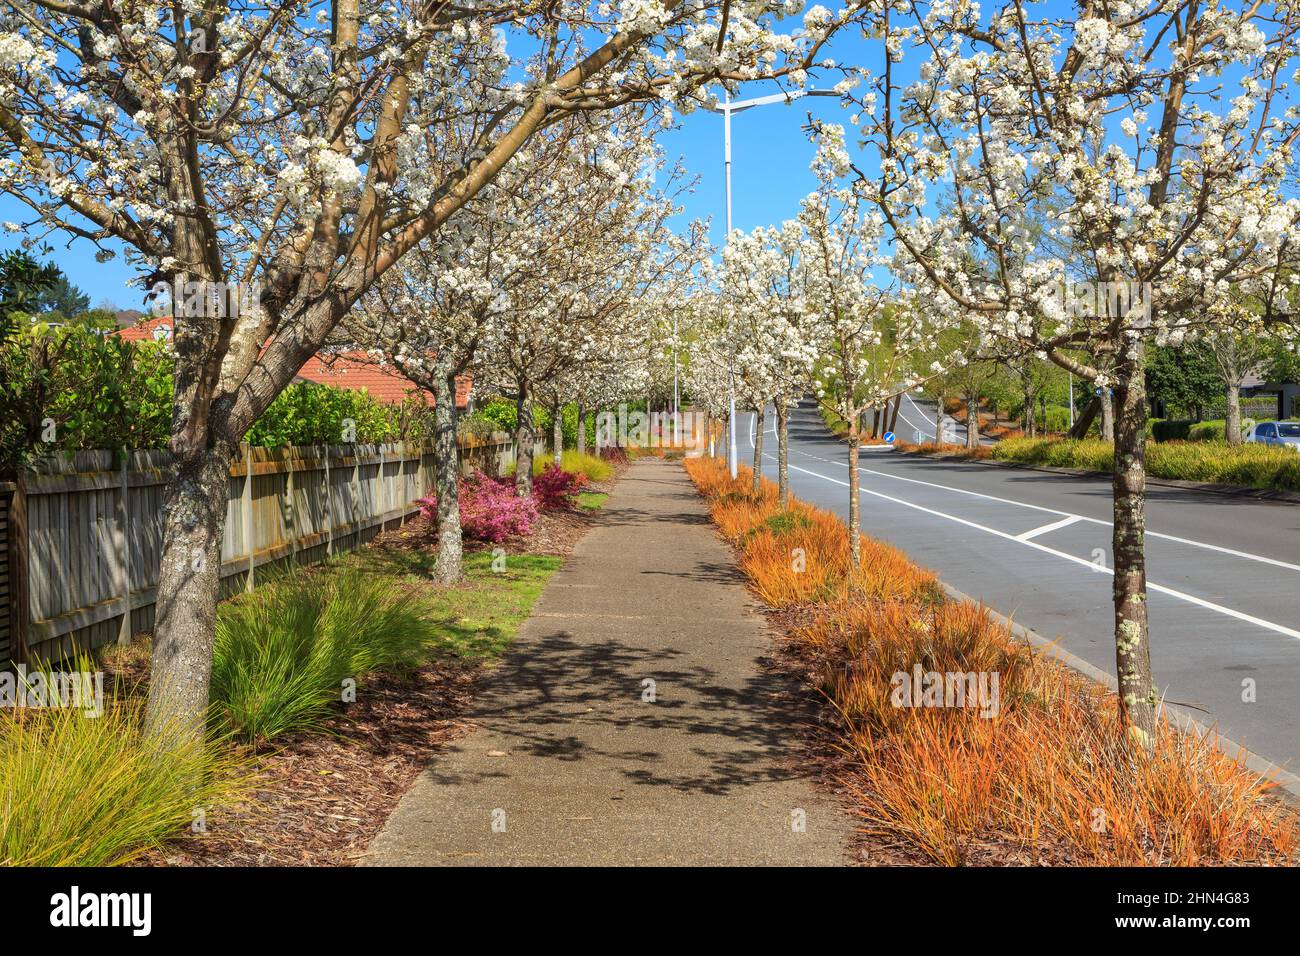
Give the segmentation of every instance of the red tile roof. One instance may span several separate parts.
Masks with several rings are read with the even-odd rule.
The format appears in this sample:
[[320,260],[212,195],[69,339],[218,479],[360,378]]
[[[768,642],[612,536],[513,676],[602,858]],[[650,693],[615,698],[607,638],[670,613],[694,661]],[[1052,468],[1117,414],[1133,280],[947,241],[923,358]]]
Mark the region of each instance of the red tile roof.
[[[122,329],[117,334],[125,341],[138,341],[160,339],[170,339],[173,322],[172,317],[164,315],[145,319]],[[123,313],[118,313],[120,322]]]
[[296,379],[342,388],[367,391],[376,399],[385,404],[400,404],[409,394],[416,393],[428,407],[434,403],[431,393],[416,386],[390,366],[381,366],[364,353],[350,352],[323,356],[319,354],[310,358],[298,372]]
[[[434,404],[433,394],[420,388],[390,366],[380,366],[364,352],[347,352],[322,356],[318,354],[307,361],[297,374],[296,380],[357,390],[365,390],[383,404],[400,404],[411,392],[420,395],[427,407]],[[117,333],[127,342],[171,338],[173,320],[169,315],[146,319]],[[467,408],[472,385],[472,376],[463,375],[456,378],[456,407],[461,409]]]

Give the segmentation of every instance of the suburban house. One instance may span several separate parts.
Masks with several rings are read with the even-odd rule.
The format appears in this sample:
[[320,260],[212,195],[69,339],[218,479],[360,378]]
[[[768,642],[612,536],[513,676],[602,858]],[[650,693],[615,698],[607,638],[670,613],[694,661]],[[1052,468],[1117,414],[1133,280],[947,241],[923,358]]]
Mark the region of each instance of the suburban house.
[[[420,388],[389,365],[381,365],[365,353],[352,350],[334,353],[320,352],[307,361],[295,377],[296,382],[304,381],[341,388],[366,391],[379,402],[386,404],[399,404],[413,393],[428,405],[433,405],[433,394]],[[153,340],[166,341],[171,339],[173,319],[168,315],[150,317],[135,310],[124,310],[117,313],[121,338],[130,341]],[[463,411],[469,409],[473,382],[472,376],[463,375],[456,378],[456,407]]]

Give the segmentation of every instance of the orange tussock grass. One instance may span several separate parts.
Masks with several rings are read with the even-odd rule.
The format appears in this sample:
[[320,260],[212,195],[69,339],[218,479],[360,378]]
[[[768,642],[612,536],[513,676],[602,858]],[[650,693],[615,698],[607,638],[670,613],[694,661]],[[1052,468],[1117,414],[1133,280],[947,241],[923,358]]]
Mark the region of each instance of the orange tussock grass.
[[978,446],[974,449],[967,448],[964,444],[944,443],[937,443],[933,441],[928,441],[918,444],[902,441],[897,441],[894,446],[899,450],[909,453],[917,453],[950,457],[960,457],[974,459],[989,459],[992,455],[992,449],[987,446]]
[[[1295,862],[1298,818],[1290,808],[1268,797],[1271,786],[1222,751],[1219,740],[1161,726],[1151,755],[1126,743],[1113,695],[1020,642],[981,606],[943,600],[935,579],[894,548],[863,538],[863,565],[851,568],[846,530],[835,516],[797,501],[783,512],[769,482],[752,491],[748,472],[733,482],[724,462],[701,458],[684,462],[725,537],[732,542],[755,592],[773,607],[816,602],[811,620],[790,636],[813,660],[819,688],[842,717],[841,746],[857,759],[845,783],[865,828],[905,836],[932,861],[949,866],[978,861],[987,840],[1016,843],[1029,854],[1050,846],[1050,860],[1092,865],[1179,865]],[[996,707],[899,707],[891,694],[919,663],[922,673],[998,676]],[[806,565],[800,572],[791,558],[792,548],[805,548]]]
[[852,567],[847,529],[834,514],[795,500],[787,510],[780,506],[776,484],[761,478],[758,491],[752,488],[752,470],[740,466],[734,482],[725,463],[717,459],[699,458],[685,461],[686,469],[709,502],[711,515],[720,532],[738,549],[740,565],[749,578],[752,589],[770,606],[781,607],[861,593],[879,597],[919,598],[936,590],[934,575],[917,567],[899,550],[865,537],[861,538],[862,564],[857,568]]

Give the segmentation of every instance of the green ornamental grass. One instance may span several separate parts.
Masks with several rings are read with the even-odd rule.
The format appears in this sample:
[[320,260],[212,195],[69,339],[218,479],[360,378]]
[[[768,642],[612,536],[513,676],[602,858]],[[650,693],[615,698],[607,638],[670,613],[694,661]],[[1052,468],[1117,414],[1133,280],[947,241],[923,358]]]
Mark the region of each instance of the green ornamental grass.
[[[102,714],[94,718],[77,708],[0,711],[0,866],[102,866],[126,863],[187,828],[217,807],[235,800],[246,790],[250,775],[243,758],[223,741],[163,733],[164,744],[145,738],[141,730],[143,706],[138,699],[108,701]],[[82,662],[70,666],[93,669],[93,664]]]
[[[1218,441],[1186,441],[1147,442],[1147,472],[1156,478],[1293,490],[1300,490],[1300,455],[1293,450],[1250,443],[1232,447]],[[1113,458],[1113,443],[1095,439],[1082,440],[1013,438],[998,442],[992,449],[992,458],[1013,462],[1102,471],[1111,471]]]
[[216,714],[237,736],[249,741],[267,741],[288,732],[321,725],[343,698],[346,680],[357,681],[376,670],[409,670],[426,661],[430,647],[438,638],[438,627],[424,600],[417,593],[389,577],[365,574],[360,568],[341,568],[335,573],[292,573],[221,607],[217,619],[211,694]]

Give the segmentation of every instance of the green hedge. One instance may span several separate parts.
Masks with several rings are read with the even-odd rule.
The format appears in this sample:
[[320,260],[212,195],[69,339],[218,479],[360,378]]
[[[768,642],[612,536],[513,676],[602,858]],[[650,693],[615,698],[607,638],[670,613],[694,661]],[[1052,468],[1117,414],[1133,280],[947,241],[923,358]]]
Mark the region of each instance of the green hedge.
[[1226,422],[1223,418],[1202,421],[1186,420],[1153,420],[1150,424],[1151,435],[1157,442],[1182,441],[1205,442],[1226,442]]
[[247,433],[245,440],[256,446],[343,444],[352,442],[377,443],[397,440],[400,434],[396,408],[381,403],[365,391],[349,390],[307,382],[291,384],[274,400],[260,419]]
[[[513,435],[517,425],[517,412],[514,400],[499,397],[491,399],[479,406],[474,416],[491,422],[497,428]],[[578,405],[570,403],[562,408],[562,427],[564,446],[570,448],[577,448],[578,420]],[[551,437],[552,421],[549,410],[535,404],[533,413],[535,434],[549,442]],[[587,434],[587,448],[595,446],[597,411],[589,409]],[[630,410],[644,409],[644,402],[628,406]]]

